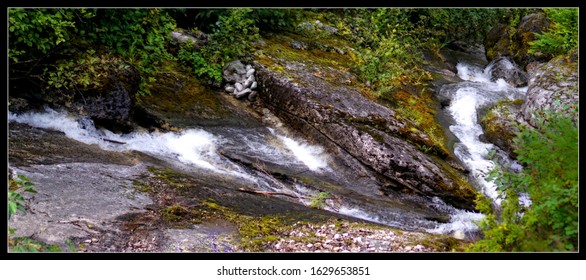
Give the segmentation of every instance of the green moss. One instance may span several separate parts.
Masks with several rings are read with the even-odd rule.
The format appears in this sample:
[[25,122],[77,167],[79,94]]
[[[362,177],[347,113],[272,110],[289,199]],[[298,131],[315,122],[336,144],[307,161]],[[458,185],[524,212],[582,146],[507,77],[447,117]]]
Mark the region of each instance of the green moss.
[[167,120],[179,120],[187,118],[196,118],[204,116],[211,118],[218,118],[225,117],[228,113],[219,99],[217,93],[191,74],[181,66],[171,60],[164,63],[163,68],[156,77],[156,82],[152,83],[149,89],[152,94],[147,96],[142,96],[138,98],[137,103]]

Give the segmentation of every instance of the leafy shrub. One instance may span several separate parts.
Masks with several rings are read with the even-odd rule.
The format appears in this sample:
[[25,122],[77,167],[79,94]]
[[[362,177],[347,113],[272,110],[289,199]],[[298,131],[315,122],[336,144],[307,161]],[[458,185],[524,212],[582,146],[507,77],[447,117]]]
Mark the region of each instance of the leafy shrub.
[[14,62],[18,62],[23,60],[40,59],[52,52],[59,46],[67,45],[76,35],[78,21],[91,18],[95,15],[86,9],[33,9],[15,8],[9,10],[9,17],[8,21],[9,25],[9,57]]
[[[517,172],[497,167],[491,171],[491,176],[499,188],[501,195],[505,197],[500,212],[491,208],[489,202],[479,203],[478,209],[487,215],[480,225],[485,237],[470,248],[471,251],[572,251],[577,249],[578,241],[578,128],[571,118],[550,113],[543,121],[539,129],[522,128],[514,140],[518,147],[515,151],[518,155],[517,159],[524,167],[522,171]],[[524,192],[532,202],[528,205],[521,205],[518,199]]]
[[552,25],[549,30],[541,34],[535,34],[538,39],[530,43],[529,53],[535,53],[539,52],[555,56],[569,53],[573,49],[578,47],[578,8],[550,8],[545,10],[548,18],[552,20]]
[[310,203],[310,207],[317,209],[322,209],[324,208],[326,204],[326,200],[330,198],[330,194],[326,192],[321,192],[319,193],[311,199]]
[[255,25],[254,19],[250,15],[253,9],[229,9],[219,13],[217,22],[211,26],[211,40],[202,48],[197,48],[187,45],[182,46],[177,55],[179,60],[189,65],[197,76],[210,79],[216,82],[222,82],[222,77],[221,68],[230,61],[244,57],[252,51],[254,40],[259,38],[258,29]]
[[21,175],[17,175],[16,179],[9,179],[8,204],[8,220],[18,211],[26,212],[26,202],[21,193],[26,192],[36,193],[36,191],[32,188],[33,184],[27,176]]

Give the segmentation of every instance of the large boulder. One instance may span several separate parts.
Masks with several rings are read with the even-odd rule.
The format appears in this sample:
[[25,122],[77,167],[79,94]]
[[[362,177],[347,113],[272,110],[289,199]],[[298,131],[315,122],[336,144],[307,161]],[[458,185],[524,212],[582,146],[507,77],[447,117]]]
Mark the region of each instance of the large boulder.
[[22,95],[18,93],[14,95],[20,95],[32,104],[37,104],[37,108],[43,105],[48,105],[55,108],[63,108],[75,114],[86,116],[92,118],[95,124],[106,128],[110,130],[126,132],[130,131],[132,127],[130,120],[135,95],[139,88],[140,79],[140,74],[135,68],[115,59],[109,60],[105,60],[106,65],[100,68],[104,71],[99,76],[93,78],[100,79],[87,88],[80,85],[72,85],[68,88],[62,87],[58,88],[44,87],[37,94],[26,94]]
[[514,60],[520,65],[525,66],[532,62],[537,61],[544,62],[551,58],[550,56],[543,54],[529,54],[528,52],[531,42],[537,39],[536,34],[541,34],[548,29],[551,23],[544,13],[532,13],[522,18],[514,35],[514,42],[517,50],[514,54]]
[[513,58],[516,63],[523,68],[532,62],[537,61],[544,62],[551,58],[543,54],[529,54],[528,51],[530,46],[530,42],[534,41],[536,38],[535,34],[541,34],[549,28],[550,22],[543,13],[533,13],[523,17],[517,27],[511,28],[504,24],[498,24],[491,29],[487,35],[484,42],[486,50],[486,55],[489,60],[493,60],[502,57],[508,57]]
[[579,80],[577,56],[572,55],[567,57],[561,56],[553,59],[549,62],[535,68],[530,73],[529,87],[526,96],[526,101],[523,105],[522,112],[525,121],[534,126],[539,126],[538,118],[548,111],[558,112],[573,118],[577,123],[579,116],[578,110],[579,98]]
[[507,25],[501,24],[497,24],[487,34],[484,42],[486,51],[486,55],[489,60],[493,60],[497,58],[505,56],[512,57],[513,55],[512,48],[513,50],[513,44]]
[[514,142],[513,139],[519,131],[518,126],[520,118],[521,107],[524,100],[519,99],[513,101],[507,100],[501,101],[486,109],[486,113],[480,118],[480,125],[482,126],[484,133],[482,136],[482,140],[492,143],[506,152],[515,159],[516,155],[514,151],[517,147]]
[[254,63],[259,83],[259,97],[278,117],[320,144],[337,147],[349,154],[361,163],[385,178],[387,183],[385,187],[397,191],[404,191],[426,196],[440,197],[447,202],[460,208],[474,209],[475,190],[466,182],[458,172],[445,161],[421,151],[419,147],[426,145],[433,146],[425,134],[413,128],[409,121],[401,117],[392,110],[368,99],[357,84],[356,78],[341,67],[336,66],[344,57],[335,57],[326,65],[323,57],[291,60],[278,54],[284,52],[275,52],[274,55],[259,56]]

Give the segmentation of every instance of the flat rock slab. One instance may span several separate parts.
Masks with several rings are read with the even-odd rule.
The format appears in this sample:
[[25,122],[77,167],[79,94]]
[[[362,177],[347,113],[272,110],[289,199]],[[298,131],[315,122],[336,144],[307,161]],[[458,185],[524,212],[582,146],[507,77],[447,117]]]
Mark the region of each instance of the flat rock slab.
[[119,232],[120,221],[116,218],[131,213],[141,213],[152,201],[147,195],[136,191],[132,185],[133,177],[145,171],[146,167],[142,165],[131,166],[112,164],[88,163],[64,163],[52,165],[35,165],[13,168],[18,174],[22,174],[30,178],[37,193],[29,195],[32,213],[18,213],[11,220],[9,226],[15,229],[15,236],[32,236],[44,242],[65,248],[66,240],[87,238],[91,240],[103,232]]

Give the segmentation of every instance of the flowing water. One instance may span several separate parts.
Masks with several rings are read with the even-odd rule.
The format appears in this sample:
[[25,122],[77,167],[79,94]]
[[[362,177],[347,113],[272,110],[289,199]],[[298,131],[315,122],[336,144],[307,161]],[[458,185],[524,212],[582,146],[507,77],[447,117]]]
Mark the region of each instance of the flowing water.
[[[484,133],[478,121],[478,111],[502,100],[509,100],[524,99],[527,87],[515,88],[502,79],[491,81],[492,62],[484,68],[461,62],[457,64],[458,76],[465,81],[443,85],[439,92],[439,96],[450,99],[450,105],[443,109],[452,119],[449,129],[459,140],[454,146],[454,153],[470,171],[469,178],[473,185],[486,196],[492,198],[496,205],[500,205],[502,199],[498,194],[496,185],[492,182],[487,180],[487,176],[490,170],[494,168],[494,162],[488,158],[489,151],[494,150],[497,157],[501,159],[514,168],[521,168],[518,164],[510,160],[506,153],[491,143],[482,142],[479,137]],[[484,215],[459,210],[456,214],[452,215],[451,222],[440,226],[433,231],[438,232],[444,232],[453,230],[472,231],[477,228],[474,222],[480,220]]]
[[[179,132],[156,132],[138,131],[127,134],[117,134],[105,129],[97,129],[90,118],[79,118],[47,108],[42,112],[15,114],[9,112],[9,121],[24,123],[36,127],[63,131],[68,137],[84,143],[97,145],[101,149],[121,152],[135,150],[169,161],[182,164],[194,174],[213,174],[237,179],[241,185],[252,187],[257,190],[282,192],[300,196],[300,200],[288,199],[293,202],[310,205],[311,199],[321,191],[299,182],[284,182],[264,171],[263,166],[271,165],[279,170],[285,170],[284,174],[301,174],[318,179],[347,180],[346,189],[360,184],[344,178],[324,148],[290,135],[286,130],[262,126],[253,128],[220,126],[200,128],[189,128]],[[498,201],[495,184],[485,181],[487,173],[494,165],[486,157],[489,149],[496,149],[494,145],[479,141],[482,131],[477,119],[477,111],[500,100],[524,98],[525,88],[513,88],[502,80],[490,81],[491,64],[484,69],[462,63],[456,65],[463,82],[444,85],[438,93],[452,102],[445,110],[453,120],[449,128],[459,140],[454,147],[455,153],[471,172],[470,179],[485,194]],[[482,218],[482,214],[460,210],[448,205],[438,198],[422,198],[418,203],[429,205],[439,213],[448,213],[451,217],[449,223],[441,223],[427,218],[425,213],[413,207],[403,206],[371,197],[365,200],[363,195],[350,192],[339,192],[345,198],[335,204],[326,204],[324,210],[409,230],[423,230],[434,233],[473,232],[478,230],[474,222]],[[238,160],[256,164],[256,170]]]

